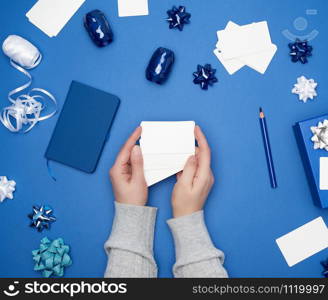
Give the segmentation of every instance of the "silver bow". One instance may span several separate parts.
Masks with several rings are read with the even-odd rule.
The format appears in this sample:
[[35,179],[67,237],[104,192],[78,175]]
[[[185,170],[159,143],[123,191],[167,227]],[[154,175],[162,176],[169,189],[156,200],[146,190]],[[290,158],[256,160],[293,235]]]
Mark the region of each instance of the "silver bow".
[[16,182],[12,180],[8,180],[6,176],[0,176],[0,202],[3,202],[5,198],[12,199],[13,199],[13,193],[15,190]]
[[326,149],[324,150],[328,151],[328,120],[325,119],[323,122],[319,122],[317,126],[313,126],[310,128],[313,134],[314,134],[311,139],[312,142],[313,140],[314,145],[314,149]]

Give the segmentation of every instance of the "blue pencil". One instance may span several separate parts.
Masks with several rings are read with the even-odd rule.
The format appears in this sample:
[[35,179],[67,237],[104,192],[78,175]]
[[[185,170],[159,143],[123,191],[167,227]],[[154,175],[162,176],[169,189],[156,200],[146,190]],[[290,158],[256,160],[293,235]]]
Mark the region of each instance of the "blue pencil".
[[270,180],[272,188],[277,188],[277,183],[275,171],[272,156],[271,148],[268,134],[266,121],[264,113],[261,107],[260,106],[259,113],[259,118],[262,134],[264,146],[267,162],[268,171],[269,171]]

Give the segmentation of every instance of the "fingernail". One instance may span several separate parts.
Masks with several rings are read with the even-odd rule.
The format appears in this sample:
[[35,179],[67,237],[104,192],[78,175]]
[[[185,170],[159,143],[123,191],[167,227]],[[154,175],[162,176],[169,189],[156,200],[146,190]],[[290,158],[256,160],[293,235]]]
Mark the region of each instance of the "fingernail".
[[139,146],[137,145],[135,145],[132,150],[133,155],[137,156],[141,156],[141,150]]

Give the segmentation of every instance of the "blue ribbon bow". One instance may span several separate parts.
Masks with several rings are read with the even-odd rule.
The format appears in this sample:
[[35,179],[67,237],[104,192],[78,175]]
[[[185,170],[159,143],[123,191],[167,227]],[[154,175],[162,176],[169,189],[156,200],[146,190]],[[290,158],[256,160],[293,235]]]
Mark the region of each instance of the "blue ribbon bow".
[[290,53],[289,54],[291,57],[292,62],[296,62],[299,61],[303,64],[307,63],[308,61],[307,57],[312,56],[312,53],[313,47],[307,44],[309,43],[306,40],[302,41],[299,39],[295,39],[297,40],[293,43],[289,43],[288,45],[290,49]]
[[190,22],[190,20],[191,14],[186,12],[186,8],[183,6],[179,6],[179,8],[178,8],[175,6],[174,5],[172,9],[167,11],[167,13],[169,17],[166,19],[169,23],[169,27],[170,29],[174,28],[178,28],[181,32],[183,29],[185,24],[189,24]]
[[63,238],[54,239],[56,240],[51,241],[46,237],[41,240],[40,248],[32,251],[33,259],[35,262],[34,271],[41,271],[43,276],[47,278],[53,275],[61,277],[64,275],[64,269],[72,264],[71,258],[69,255],[70,247],[64,244]]
[[328,257],[326,260],[321,262],[322,267],[323,265],[324,271],[322,273],[322,275],[326,278],[328,278]]
[[31,220],[30,226],[36,228],[40,233],[44,228],[48,229],[50,228],[50,224],[56,220],[55,216],[53,216],[53,210],[50,206],[44,205],[39,206],[35,205],[33,207],[33,213],[29,214],[28,216]]
[[197,67],[197,71],[193,73],[194,78],[193,82],[196,84],[200,84],[201,89],[206,90],[207,90],[209,85],[211,86],[219,80],[215,77],[215,75],[216,69],[213,69],[210,64],[205,64],[204,66],[198,65]]

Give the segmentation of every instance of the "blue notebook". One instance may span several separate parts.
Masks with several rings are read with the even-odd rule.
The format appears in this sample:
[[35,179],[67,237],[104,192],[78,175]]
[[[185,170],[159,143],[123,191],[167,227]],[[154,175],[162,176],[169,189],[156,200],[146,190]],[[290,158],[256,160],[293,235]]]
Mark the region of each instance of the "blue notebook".
[[119,98],[111,94],[75,81],[72,81],[67,97],[47,149],[45,156],[47,159],[61,163],[88,173],[92,173],[95,171],[105,143],[109,134],[110,129],[120,103]]

